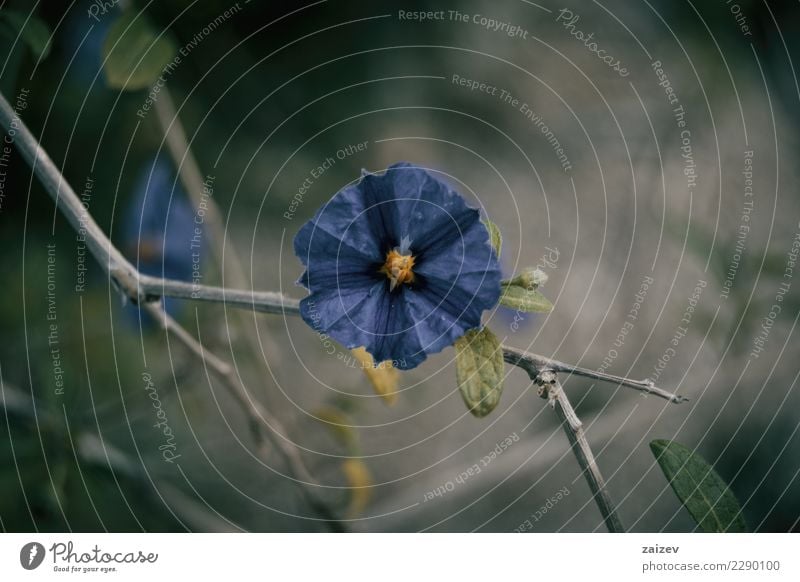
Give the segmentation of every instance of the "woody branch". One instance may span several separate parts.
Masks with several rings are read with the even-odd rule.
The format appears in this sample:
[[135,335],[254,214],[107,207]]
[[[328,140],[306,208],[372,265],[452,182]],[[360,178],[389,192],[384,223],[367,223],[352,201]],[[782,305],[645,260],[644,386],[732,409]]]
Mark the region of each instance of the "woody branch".
[[[162,326],[186,345],[190,352],[202,360],[220,377],[248,417],[261,451],[266,437],[281,452],[291,469],[293,479],[299,484],[310,503],[333,529],[343,529],[343,525],[317,493],[317,485],[311,477],[297,452],[281,435],[285,433],[276,419],[250,397],[234,375],[229,373],[229,365],[209,352],[190,334],[166,314],[160,304],[161,297],[169,297],[202,302],[223,303],[227,306],[259,312],[286,315],[300,315],[299,302],[280,293],[200,285],[142,274],[124,257],[91,217],[86,215],[79,198],[44,150],[16,114],[4,96],[0,95],[0,122],[6,130],[15,132],[15,144],[73,228],[85,230],[88,248],[116,287],[124,297],[142,305],[161,322]],[[507,346],[502,346],[505,361],[526,371],[531,379],[539,384],[561,419],[579,463],[584,470],[598,506],[610,531],[623,531],[579,422],[555,376],[556,372],[578,375],[630,388],[677,403],[684,402],[686,398],[656,387],[650,380],[636,380],[594,371]],[[265,423],[273,430],[264,430]]]

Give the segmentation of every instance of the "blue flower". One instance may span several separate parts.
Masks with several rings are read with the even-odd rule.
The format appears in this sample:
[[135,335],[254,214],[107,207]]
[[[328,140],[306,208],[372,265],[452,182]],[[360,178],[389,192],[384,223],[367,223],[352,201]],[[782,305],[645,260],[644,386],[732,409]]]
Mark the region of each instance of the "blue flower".
[[301,228],[294,240],[295,252],[307,269],[299,281],[311,293],[300,304],[302,318],[317,332],[326,334],[349,348],[364,346],[377,362],[390,361],[401,370],[415,368],[430,354],[440,352],[469,330],[480,326],[482,312],[493,307],[499,302],[501,273],[497,257],[490,243],[488,230],[480,220],[480,211],[468,206],[462,196],[431,172],[408,163],[398,163],[388,168],[384,174],[364,174],[359,182],[342,189]]

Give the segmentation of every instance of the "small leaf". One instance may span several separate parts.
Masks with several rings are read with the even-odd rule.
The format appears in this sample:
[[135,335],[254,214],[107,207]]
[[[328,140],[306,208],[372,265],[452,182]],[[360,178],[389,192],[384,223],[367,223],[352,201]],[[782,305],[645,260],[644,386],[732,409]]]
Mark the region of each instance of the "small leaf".
[[172,61],[176,51],[174,44],[164,33],[159,37],[159,32],[142,13],[131,10],[125,12],[111,25],[103,45],[104,68],[109,87],[126,90],[136,90],[146,88],[153,84],[167,65]]
[[38,18],[34,16],[22,13],[12,10],[2,10],[0,13],[0,22],[5,22],[12,28],[15,36],[20,35],[22,39],[28,46],[37,59],[43,59],[49,54],[51,33],[46,23]]
[[472,414],[478,417],[486,416],[496,407],[502,394],[504,365],[502,349],[498,339],[487,327],[471,330],[455,342],[456,356],[456,376],[458,385],[465,403]]
[[491,221],[487,219],[483,221],[489,232],[490,236],[490,240],[491,244],[495,251],[497,257],[499,258],[501,253],[502,245],[502,236],[500,231],[496,224]]
[[396,401],[399,379],[399,374],[397,369],[393,367],[391,361],[384,362],[375,367],[373,357],[362,347],[351,350],[353,355],[360,363],[364,372],[371,384],[376,394],[380,395],[387,404],[391,405]]
[[746,532],[747,528],[738,501],[727,485],[711,466],[700,456],[679,443],[667,440],[655,440],[650,443],[651,450],[677,496],[703,531],[708,532]]
[[508,284],[503,284],[500,302],[502,305],[523,312],[548,312],[553,309],[553,305],[541,292],[536,289],[531,289],[516,285]]

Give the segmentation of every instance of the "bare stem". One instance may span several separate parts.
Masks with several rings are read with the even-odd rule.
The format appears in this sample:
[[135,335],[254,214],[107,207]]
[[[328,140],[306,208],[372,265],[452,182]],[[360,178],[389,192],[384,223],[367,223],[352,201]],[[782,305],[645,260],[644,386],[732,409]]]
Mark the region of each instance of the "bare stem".
[[600,471],[583,429],[582,423],[575,412],[554,372],[549,370],[537,371],[533,373],[529,372],[530,377],[541,387],[541,397],[546,398],[555,411],[569,440],[574,454],[593,494],[593,499],[599,508],[609,532],[620,533],[625,531],[608,492],[604,479]]
[[673,403],[680,403],[690,400],[686,397],[656,387],[650,379],[636,380],[579,367],[503,345],[505,361],[526,370],[529,374],[545,370],[576,375],[627,387],[663,398]]
[[173,160],[186,191],[196,210],[204,208],[203,225],[204,233],[216,262],[223,283],[230,280],[230,287],[243,288],[248,285],[248,280],[238,255],[230,243],[226,246],[226,236],[225,225],[222,214],[201,172],[200,167],[189,145],[183,125],[175,108],[169,89],[165,86],[161,91],[155,105],[158,120],[164,133],[168,150]]
[[[178,281],[140,275],[137,288],[130,288],[131,296],[144,301],[156,300],[162,297],[171,297],[206,302],[223,303],[229,306],[258,312],[288,315],[300,315],[299,301],[277,292],[257,292],[200,285]],[[504,358],[507,363],[521,368],[529,373],[546,370],[586,377],[627,387],[677,403],[688,401],[686,397],[672,393],[657,387],[651,380],[636,380],[583,368],[508,346],[503,346]]]
[[[261,454],[265,454],[267,439],[280,450],[309,503],[335,529],[343,529],[343,525],[316,492],[316,486],[296,450],[283,438],[264,428],[265,422],[275,431],[284,433],[276,419],[250,397],[229,364],[208,351],[189,333],[166,314],[160,304],[161,297],[171,297],[197,301],[219,303],[245,310],[288,315],[300,315],[299,302],[276,292],[260,292],[201,285],[142,275],[123,256],[84,209],[78,197],[4,97],[0,94],[0,122],[7,130],[13,127],[17,147],[74,228],[85,230],[88,248],[123,295],[142,305],[169,332],[177,338],[198,358],[207,364],[223,382],[249,418],[254,436]],[[503,345],[504,360],[526,371],[531,379],[542,387],[542,392],[558,414],[609,530],[623,531],[580,422],[556,377],[557,372],[577,375],[627,387],[677,403],[688,399],[656,387],[651,380],[635,380],[582,368]],[[190,190],[197,188],[199,170],[192,159],[188,175],[183,178],[191,185]],[[185,137],[180,129],[179,135],[172,138],[173,156],[187,147]]]
[[[290,468],[294,481],[301,485],[301,490],[307,502],[322,516],[333,531],[344,531],[345,527],[334,514],[327,504],[316,492],[317,485],[307,469],[296,449],[287,443],[283,436],[287,433],[278,420],[256,401],[251,398],[232,367],[227,363],[209,351],[184,328],[165,312],[159,303],[149,302],[142,305],[165,331],[169,332],[176,338],[196,357],[213,371],[225,384],[229,392],[245,412],[249,420],[250,428],[260,456],[264,458],[268,455],[270,442],[281,451]],[[271,430],[264,429],[265,423]]]
[[86,243],[90,251],[106,273],[113,268],[126,273],[130,276],[136,275],[136,269],[131,265],[111,242],[90,214],[86,212],[79,198],[50,158],[13,109],[4,96],[0,92],[0,123],[9,133],[14,132],[14,144],[26,161],[30,164],[39,180],[54,200],[57,206],[75,230],[85,229],[86,235]]
[[150,301],[157,300],[163,297],[170,297],[212,303],[221,303],[227,306],[252,311],[276,314],[299,315],[299,301],[285,296],[277,292],[258,292],[203,285],[179,281],[141,275],[136,279],[130,281],[133,286],[129,289],[132,298],[142,301]]
[[[222,282],[230,280],[234,288],[245,288],[249,283],[238,256],[232,244],[225,245],[225,225],[222,214],[201,172],[200,167],[190,147],[184,127],[178,115],[169,88],[163,87],[155,106],[157,117],[165,137],[168,149],[186,191],[196,211],[204,209],[203,222],[204,234],[208,242]],[[276,418],[249,396],[236,375],[226,362],[217,362],[226,368],[219,370],[232,393],[238,394],[239,403],[244,409],[251,407],[251,418],[261,418],[275,431],[283,435],[287,434]],[[243,331],[255,363],[261,359],[260,345],[245,311],[241,308],[237,312],[239,329]],[[328,523],[334,530],[344,531],[345,527],[331,512],[326,503],[308,487],[302,489],[309,504],[328,519]],[[311,484],[315,483],[296,450],[289,446],[284,453],[294,475]],[[242,307],[251,311],[260,311],[247,293],[216,288],[225,294],[225,305]],[[171,326],[187,346],[203,358],[203,346],[169,317]],[[262,422],[251,423],[254,437],[261,446],[265,446]],[[257,299],[273,303],[281,298],[280,294],[268,293],[255,293]],[[192,289],[191,296],[198,300],[209,299],[203,289]],[[165,282],[170,283],[186,292],[187,284],[179,281]],[[149,281],[139,281],[139,290],[147,286]],[[157,288],[162,281],[154,281]]]
[[[138,280],[138,288],[130,288],[131,296],[144,301],[157,300],[161,297],[171,297],[206,302],[223,303],[229,306],[258,312],[288,315],[300,315],[299,301],[277,292],[258,292],[201,285],[178,281],[146,276],[140,276]],[[686,397],[669,392],[658,387],[649,379],[637,380],[596,371],[576,366],[508,346],[503,346],[504,358],[507,363],[519,367],[528,372],[548,370],[580,376],[631,388],[647,394],[651,394],[675,403],[689,401]]]
[[113,244],[94,220],[84,209],[78,196],[38,142],[7,101],[4,95],[0,94],[0,124],[8,131],[13,132],[15,145],[74,229],[83,229],[89,250],[109,277],[109,281],[117,287],[124,296],[142,304],[166,330],[171,332],[187,346],[191,353],[203,361],[223,380],[226,387],[247,415],[257,441],[259,452],[262,456],[267,452],[265,439],[269,439],[287,462],[294,481],[299,486],[312,507],[331,528],[337,531],[345,529],[342,523],[335,517],[333,512],[317,493],[317,484],[311,476],[295,448],[283,438],[264,428],[265,421],[277,431],[280,425],[266,410],[248,396],[229,364],[207,350],[189,333],[168,316],[157,301],[152,301],[148,295],[147,283],[158,289],[159,285],[150,278],[141,275]]

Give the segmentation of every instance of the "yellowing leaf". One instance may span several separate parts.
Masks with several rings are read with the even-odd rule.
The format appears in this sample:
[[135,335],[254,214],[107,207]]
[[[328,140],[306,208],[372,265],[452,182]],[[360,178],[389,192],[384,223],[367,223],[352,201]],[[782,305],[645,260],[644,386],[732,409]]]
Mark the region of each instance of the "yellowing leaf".
[[484,327],[483,329],[469,331],[455,342],[456,356],[456,376],[458,385],[465,403],[472,414],[478,417],[484,417],[493,410],[498,403],[502,393],[504,364],[502,349],[498,339],[489,329]]
[[350,498],[347,513],[348,517],[352,519],[362,514],[371,498],[373,481],[371,474],[367,466],[361,459],[350,458],[343,461],[342,468],[350,488]]
[[501,305],[523,312],[548,312],[552,310],[553,306],[551,302],[537,289],[533,289],[511,284],[502,284],[502,294],[500,300]]
[[396,401],[399,379],[399,374],[397,369],[393,367],[390,361],[384,362],[375,367],[373,357],[362,347],[352,349],[352,353],[359,362],[365,374],[372,385],[375,393],[381,396],[386,403],[391,405]]

